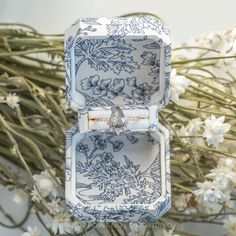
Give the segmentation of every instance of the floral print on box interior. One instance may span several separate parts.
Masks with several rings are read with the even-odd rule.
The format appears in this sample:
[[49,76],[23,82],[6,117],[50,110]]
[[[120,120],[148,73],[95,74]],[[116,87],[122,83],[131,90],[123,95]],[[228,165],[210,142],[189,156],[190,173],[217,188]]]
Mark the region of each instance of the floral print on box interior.
[[114,37],[111,36],[103,39],[89,39],[77,38],[75,45],[75,52],[76,62],[75,66],[76,74],[77,88],[78,92],[84,95],[87,103],[93,99],[99,99],[100,97],[107,100],[109,106],[111,101],[116,104],[124,105],[145,104],[149,102],[152,95],[159,90],[160,46],[158,42],[153,43],[152,40],[148,40],[145,36],[142,40],[125,39],[124,36]]
[[[169,32],[165,26],[160,21],[154,17],[131,17],[129,18],[88,18],[84,18],[74,24],[71,31],[66,32],[65,53],[66,75],[68,98],[69,105],[73,106],[72,102],[76,103],[75,98],[81,95],[84,100],[83,104],[87,106],[108,106],[117,105],[121,106],[148,105],[155,103],[166,105],[169,99],[170,56],[171,50]],[[163,95],[158,96],[159,92]]]
[[82,221],[89,221],[96,222],[100,221],[115,222],[153,222],[160,218],[170,207],[171,202],[170,193],[170,174],[169,143],[168,132],[164,127],[160,125],[158,131],[136,132],[132,132],[128,131],[119,135],[112,132],[100,132],[96,131],[84,134],[79,133],[79,127],[75,125],[67,132],[66,171],[66,197],[69,210]]
[[[77,196],[80,201],[85,204],[117,203],[118,204],[149,204],[156,200],[161,194],[160,166],[159,143],[152,138],[148,132],[147,133],[133,134],[127,134],[117,135],[113,133],[97,133],[93,134],[89,133],[76,147],[77,153],[76,165],[77,181]],[[144,157],[146,161],[146,165],[141,161]],[[137,155],[138,152],[140,156]]]

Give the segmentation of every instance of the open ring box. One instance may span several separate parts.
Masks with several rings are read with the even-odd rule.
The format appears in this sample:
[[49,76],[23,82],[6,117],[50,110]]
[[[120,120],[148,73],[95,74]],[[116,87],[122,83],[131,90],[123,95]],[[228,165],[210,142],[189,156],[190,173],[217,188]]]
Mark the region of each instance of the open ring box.
[[[70,212],[76,216],[82,221],[91,222],[153,222],[160,218],[170,207],[171,203],[169,146],[169,132],[158,121],[158,111],[169,102],[169,89],[171,50],[169,30],[157,18],[150,16],[143,17],[113,18],[83,18],[74,23],[65,33],[65,57],[67,96],[69,106],[78,112],[78,122],[67,132],[66,153],[66,199]],[[109,126],[108,122],[113,107],[119,107],[126,120],[126,126],[118,133]]]

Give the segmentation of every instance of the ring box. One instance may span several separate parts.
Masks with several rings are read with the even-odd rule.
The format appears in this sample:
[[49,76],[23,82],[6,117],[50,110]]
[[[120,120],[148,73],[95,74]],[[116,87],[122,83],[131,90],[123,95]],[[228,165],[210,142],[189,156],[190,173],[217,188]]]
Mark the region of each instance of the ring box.
[[[81,18],[68,29],[65,34],[65,58],[67,97],[69,106],[78,112],[78,122],[67,131],[66,142],[66,199],[69,210],[82,221],[89,222],[154,222],[162,216],[171,206],[169,139],[168,130],[158,122],[158,114],[161,108],[168,104],[170,92],[170,76],[171,44],[169,31],[161,21],[151,16],[122,18]],[[108,124],[114,107],[119,107],[126,120],[126,124],[118,133]]]

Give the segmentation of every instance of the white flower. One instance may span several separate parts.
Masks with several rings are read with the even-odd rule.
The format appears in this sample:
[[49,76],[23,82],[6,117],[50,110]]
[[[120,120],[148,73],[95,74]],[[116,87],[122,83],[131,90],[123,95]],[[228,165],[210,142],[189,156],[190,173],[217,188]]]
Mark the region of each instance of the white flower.
[[236,171],[236,160],[231,158],[221,158],[218,160],[217,167],[226,167],[232,170],[233,169],[235,169]]
[[182,211],[186,209],[187,207],[187,205],[192,195],[190,194],[185,194],[183,193],[175,197],[174,204],[179,211]]
[[220,201],[218,200],[223,200],[227,198],[228,198],[225,193],[222,192],[221,187],[218,182],[212,181],[206,181],[202,183],[197,182],[197,187],[200,188],[194,191],[195,197],[196,195],[196,200],[200,203],[214,203],[216,204]]
[[40,202],[41,198],[41,197],[38,192],[35,188],[35,185],[34,188],[31,192],[30,194],[31,196],[31,200],[34,202]]
[[187,126],[188,130],[191,136],[192,135],[197,135],[201,129],[202,121],[201,122],[200,118],[198,118],[190,120]]
[[58,194],[56,186],[55,180],[52,179],[52,178],[47,171],[42,171],[40,175],[33,175],[33,177],[36,183],[37,188],[42,196],[45,197],[49,195],[51,193],[55,198]]
[[19,106],[20,99],[14,92],[13,94],[9,93],[6,98],[6,101],[7,105],[11,107],[12,108],[20,107]]
[[27,228],[27,232],[25,232],[21,235],[24,236],[41,236],[41,232],[36,226],[32,228],[33,227],[29,226]]
[[[197,206],[198,212],[200,212],[204,214],[216,214],[220,212],[221,209],[222,211],[222,205],[220,204],[205,202],[200,203],[198,202]],[[195,213],[197,213],[196,211]]]
[[62,210],[62,208],[59,204],[60,199],[56,199],[58,200],[53,200],[49,203],[47,204],[50,212],[50,214],[56,214],[61,212]]
[[20,189],[16,191],[15,192],[13,197],[13,201],[18,204],[21,205],[24,201],[25,197],[26,199],[26,194]]
[[63,214],[58,214],[54,216],[53,221],[51,227],[53,233],[56,234],[58,233],[64,235],[62,234],[69,233],[73,233],[72,230],[71,225],[71,221],[69,215],[65,213],[61,213]]
[[205,176],[213,179],[220,183],[223,186],[221,187],[227,188],[227,187],[229,183],[233,183],[236,184],[236,161],[231,159],[232,158],[221,158],[223,159],[219,161],[217,166],[214,170],[213,168],[210,172],[212,172],[208,174]]
[[171,86],[171,99],[174,101],[178,101],[179,99],[179,95],[185,92],[186,88],[190,85],[190,81],[183,76],[180,76],[176,75],[176,71],[175,69],[171,71],[171,82],[170,80]]
[[229,131],[230,127],[231,127],[228,123],[224,123],[225,116],[224,118],[224,116],[217,118],[213,115],[211,115],[211,117],[206,119],[204,122],[205,126],[205,130],[203,134],[203,138],[204,136],[207,140],[209,146],[212,145],[217,148],[219,144],[219,143],[223,142],[224,138],[224,134]]
[[[188,124],[186,125],[188,126],[181,126],[180,130],[179,131],[179,135],[182,136],[195,136],[199,134],[199,132],[201,129],[202,122],[201,122],[200,118],[198,118],[190,120]],[[186,143],[190,142],[191,141],[196,142],[194,143],[198,143],[197,140],[198,142],[197,138],[192,139],[185,137],[187,138],[183,138],[183,142]]]
[[75,221],[70,224],[71,226],[72,231],[76,234],[80,233],[82,230],[83,229],[81,223],[77,221]]
[[192,194],[186,194],[182,193],[174,197],[174,202],[173,200],[175,207],[179,210],[177,211],[182,211],[186,214],[189,214],[196,213],[195,201],[192,197]]
[[228,233],[227,235],[230,236],[235,236],[236,234],[236,216],[229,216],[228,219],[224,220],[224,227],[227,229]]

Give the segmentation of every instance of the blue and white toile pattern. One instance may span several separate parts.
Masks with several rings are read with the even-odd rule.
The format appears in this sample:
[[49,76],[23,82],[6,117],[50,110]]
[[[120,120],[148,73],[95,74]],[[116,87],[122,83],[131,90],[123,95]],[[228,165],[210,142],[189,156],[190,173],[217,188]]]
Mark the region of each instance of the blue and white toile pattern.
[[100,221],[115,222],[154,222],[164,214],[170,207],[171,202],[170,193],[169,142],[168,131],[160,124],[159,131],[147,132],[129,132],[119,135],[109,132],[97,132],[85,134],[80,134],[76,124],[67,132],[66,183],[66,194],[67,202],[70,212],[78,217],[82,221],[92,221],[96,222]]
[[[153,202],[161,195],[160,164],[159,143],[150,136],[149,132],[131,133],[125,133],[118,135],[114,133],[104,133],[92,132],[76,146],[76,169],[77,175],[76,190],[78,199],[85,204],[107,204],[111,203],[116,204],[149,204]],[[145,166],[143,160],[143,156],[149,165]]]
[[[112,222],[154,222],[158,219],[169,209],[171,204],[169,138],[169,133],[158,121],[158,113],[163,106],[168,104],[170,92],[170,71],[171,49],[169,30],[155,17],[147,16],[143,17],[115,18],[83,18],[76,22],[65,32],[65,59],[67,96],[69,106],[78,111],[79,124],[74,125],[67,133],[66,148],[66,199],[69,210],[82,221],[97,222],[101,221]],[[81,119],[81,115],[95,108],[103,108],[108,109],[115,105],[128,109],[146,108],[150,110],[150,127],[145,130],[125,130],[119,135],[107,130],[100,131],[94,130],[84,133],[79,130],[86,130]]]
[[77,110],[90,107],[119,105],[123,106],[144,105],[142,106],[157,105],[162,106],[167,104],[169,100],[169,88],[171,48],[169,31],[157,18],[150,16],[144,17],[114,18],[83,18],[66,31],[65,40],[66,81],[68,101],[69,105]]

